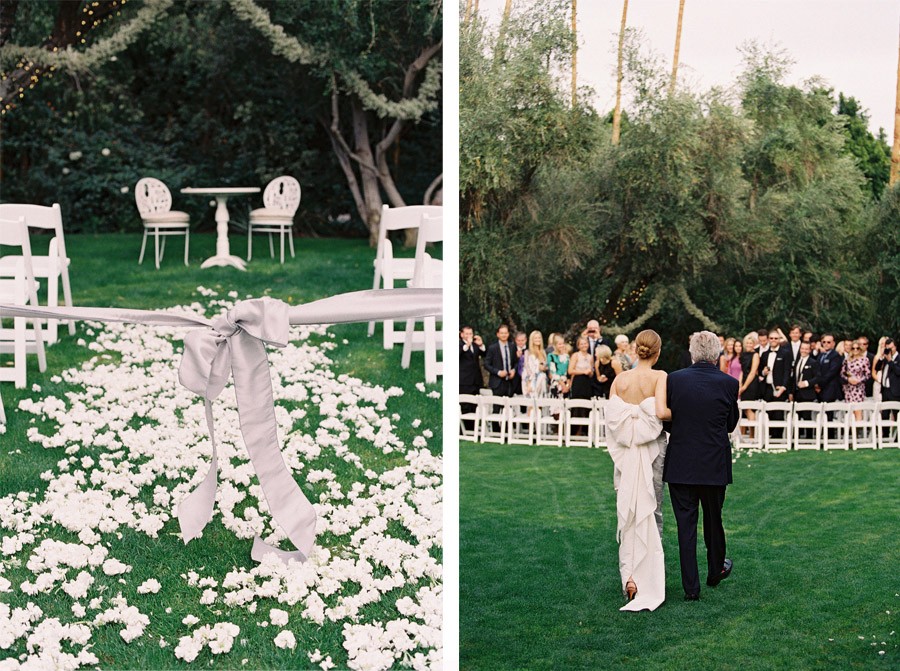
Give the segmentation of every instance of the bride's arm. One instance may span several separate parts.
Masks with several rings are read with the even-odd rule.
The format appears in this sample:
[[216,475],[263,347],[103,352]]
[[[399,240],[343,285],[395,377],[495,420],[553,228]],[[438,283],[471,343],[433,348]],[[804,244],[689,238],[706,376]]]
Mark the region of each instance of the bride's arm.
[[671,410],[667,406],[667,375],[663,371],[658,377],[656,386],[655,395],[656,414],[659,419],[666,421],[671,420],[672,416]]

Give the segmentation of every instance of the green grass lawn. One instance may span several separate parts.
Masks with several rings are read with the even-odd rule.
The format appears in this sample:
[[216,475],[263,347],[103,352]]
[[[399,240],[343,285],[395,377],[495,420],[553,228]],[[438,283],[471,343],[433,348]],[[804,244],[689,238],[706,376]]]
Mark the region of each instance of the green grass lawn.
[[[200,615],[203,624],[228,620],[242,629],[231,654],[211,655],[208,648],[192,666],[219,668],[310,668],[305,652],[319,648],[342,667],[348,662],[342,646],[341,621],[320,626],[301,618],[302,602],[292,608],[268,598],[255,615],[240,608],[198,605],[200,591],[177,577],[182,573],[203,568],[201,575],[222,576],[234,567],[251,568],[250,540],[236,538],[215,516],[200,538],[185,546],[177,534],[177,520],[169,520],[156,539],[123,527],[121,539],[109,534],[102,539],[114,556],[134,566],[125,583],[100,575],[88,598],[99,590],[120,591],[152,619],[144,636],[126,645],[118,635],[119,626],[98,627],[90,640],[103,668],[188,668],[171,653],[179,638],[191,633],[181,621],[186,614]],[[200,269],[200,263],[215,252],[215,238],[211,235],[191,236],[191,266],[183,266],[181,240],[171,240],[160,271],[154,268],[151,249],[142,266],[137,265],[140,235],[67,236],[74,303],[78,306],[109,306],[150,309],[208,301],[195,291],[199,285],[217,290],[220,298],[235,290],[240,297],[270,295],[294,305],[341,293],[371,288],[373,251],[364,241],[336,239],[295,239],[297,257],[282,265],[269,257],[261,238],[247,273],[231,268]],[[53,469],[65,453],[28,442],[26,435],[34,416],[16,409],[21,400],[66,395],[66,383],[50,381],[50,376],[86,363],[96,353],[76,343],[78,339],[92,340],[83,323],[74,337],[60,326],[61,341],[47,350],[48,372],[39,374],[35,356],[29,356],[28,389],[16,390],[10,382],[1,384],[8,420],[7,434],[0,436],[0,497],[17,491],[38,492],[47,487],[39,473]],[[382,348],[380,324],[372,338],[366,336],[366,323],[331,326],[335,342],[350,341],[329,353],[335,376],[345,374],[385,387],[400,386],[405,394],[388,400],[387,413],[398,413],[395,432],[409,447],[426,426],[435,433],[427,444],[432,453],[441,453],[441,399],[429,398],[415,387],[425,378],[421,353],[414,354],[410,370],[400,369],[401,346],[387,352]],[[15,607],[34,600],[48,615],[72,622],[71,599],[59,591],[30,597],[15,589],[30,574],[24,567],[34,545],[11,557],[0,556],[14,591],[0,594],[0,599]],[[271,642],[279,627],[261,628],[257,623],[265,619],[271,606],[290,611],[290,628],[297,636],[297,651],[278,649]],[[379,472],[405,464],[403,453],[382,454],[354,435],[346,442],[351,451],[359,453]],[[361,622],[398,618],[393,601],[416,591],[408,586],[365,608]],[[331,468],[347,489],[358,472],[336,457],[331,464],[320,458],[311,468]],[[137,595],[136,586],[149,577],[159,577],[165,588],[159,594]],[[9,650],[0,650],[0,658],[26,653],[25,643],[21,639]],[[78,543],[77,536],[62,529],[45,536]],[[232,235],[232,252],[245,253],[246,237]],[[339,553],[341,544],[327,533],[319,542]],[[83,444],[77,456],[102,454],[103,448]],[[163,635],[170,645],[162,650],[156,641]],[[388,531],[409,540],[403,529]],[[38,240],[36,252],[46,247],[46,239]],[[440,546],[429,551],[440,561]],[[412,419],[422,420],[418,430],[411,427]],[[426,386],[428,392],[442,389],[439,384]],[[309,489],[302,474],[296,477]]]
[[[618,612],[622,602],[615,535],[616,519],[611,460],[605,450],[461,443],[460,448],[460,663],[462,669],[732,669],[741,671],[780,669],[900,669],[900,570],[900,450],[739,455],[724,507],[727,553],[736,562],[732,576],[715,589],[703,587],[700,602],[684,602],[678,563],[676,528],[667,491],[664,502],[667,602],[654,613]],[[702,575],[705,552],[700,531],[698,547]]]

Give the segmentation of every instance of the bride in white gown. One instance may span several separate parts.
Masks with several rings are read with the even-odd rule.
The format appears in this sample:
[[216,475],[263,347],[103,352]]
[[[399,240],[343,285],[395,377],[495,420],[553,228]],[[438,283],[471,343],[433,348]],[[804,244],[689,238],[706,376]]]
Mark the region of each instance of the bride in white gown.
[[665,601],[664,555],[661,541],[662,521],[662,470],[666,445],[661,419],[671,419],[671,413],[666,406],[666,373],[652,368],[659,358],[662,340],[654,330],[644,330],[634,339],[639,360],[637,367],[615,376],[606,410],[608,449],[615,466],[614,483],[617,493],[619,560],[623,591],[629,599],[622,611],[654,610]]

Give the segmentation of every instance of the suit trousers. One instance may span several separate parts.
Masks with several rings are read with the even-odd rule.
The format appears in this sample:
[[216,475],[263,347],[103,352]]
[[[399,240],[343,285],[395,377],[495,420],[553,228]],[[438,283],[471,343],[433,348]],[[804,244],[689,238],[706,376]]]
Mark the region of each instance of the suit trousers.
[[722,512],[727,486],[695,485],[669,483],[669,491],[677,526],[682,583],[685,594],[698,594],[700,590],[700,580],[697,561],[697,538],[698,506],[702,506],[704,539],[707,550],[707,578],[715,578],[719,576],[724,566],[726,544],[722,518]]

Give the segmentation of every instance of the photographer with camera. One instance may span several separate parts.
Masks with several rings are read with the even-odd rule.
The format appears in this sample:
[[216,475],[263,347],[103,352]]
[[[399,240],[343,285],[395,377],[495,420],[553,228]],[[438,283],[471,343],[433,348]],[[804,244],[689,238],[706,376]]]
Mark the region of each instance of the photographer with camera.
[[879,343],[878,355],[873,365],[873,374],[880,383],[882,400],[887,401],[900,401],[900,359],[895,341],[888,337],[884,337]]

